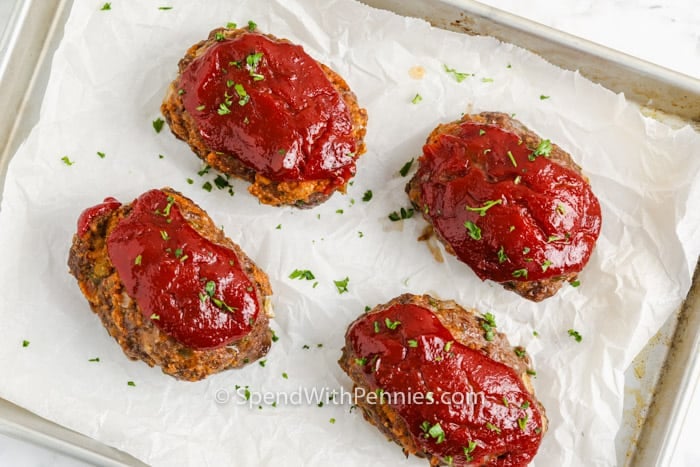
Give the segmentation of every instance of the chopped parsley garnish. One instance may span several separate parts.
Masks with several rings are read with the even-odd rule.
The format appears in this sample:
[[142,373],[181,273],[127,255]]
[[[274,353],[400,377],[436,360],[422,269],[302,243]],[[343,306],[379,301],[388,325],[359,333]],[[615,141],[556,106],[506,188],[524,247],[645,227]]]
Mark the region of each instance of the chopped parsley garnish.
[[522,178],[519,174],[518,176],[516,176],[514,180],[514,184],[516,184],[516,185],[521,183]]
[[537,375],[536,371],[532,369],[528,368],[526,371],[527,374],[534,377],[535,376]]
[[169,235],[166,230],[161,230],[160,233],[163,240],[166,241],[170,239]]
[[97,155],[101,158],[104,159],[106,155],[104,152],[97,151]]
[[508,151],[507,154],[513,166],[517,168],[518,166],[514,156],[513,155],[511,151]]
[[524,255],[529,253],[532,250],[528,247],[524,247],[526,248],[523,248],[522,252]]
[[494,314],[489,313],[485,313],[482,317],[481,325],[483,330],[486,332],[484,336],[486,340],[490,342],[494,340],[495,335],[494,334],[494,328],[497,327]]
[[476,441],[469,440],[468,445],[469,446],[463,447],[463,451],[465,456],[465,460],[470,463],[473,459],[471,455],[471,453],[476,449],[477,445]]
[[266,362],[267,360],[265,359],[263,360],[261,360],[258,362],[261,367],[265,367]]
[[542,156],[549,157],[552,149],[551,141],[548,139],[541,140],[541,141],[537,147],[528,157],[529,161],[534,161],[538,156]]
[[160,133],[164,125],[164,120],[161,118],[159,117],[151,123],[156,133]]
[[344,212],[344,210],[342,209],[337,209],[336,212],[336,214],[343,214]]
[[191,185],[192,183],[193,185],[194,181],[192,178],[188,178],[187,177],[186,182]]
[[479,136],[484,136],[482,135],[486,134],[486,131],[482,129],[479,129]]
[[387,317],[386,319],[385,317],[385,324],[387,328],[391,330],[395,330],[401,323],[400,321],[391,321],[391,319]]
[[482,217],[486,215],[486,211],[496,205],[502,204],[502,199],[492,200],[485,201],[481,207],[474,207],[466,206],[466,211],[478,212]]
[[363,366],[366,364],[367,360],[364,356],[363,358],[355,358],[355,363],[358,365]]
[[301,279],[310,280],[314,280],[315,278],[314,274],[309,270],[303,270],[295,269],[289,276],[290,279],[296,279],[303,280]]
[[395,211],[388,215],[388,217],[391,221],[395,222],[404,219],[408,219],[412,217],[414,213],[414,212],[413,208],[409,208],[407,209],[402,207],[399,212]]
[[111,3],[107,2],[108,3],[104,3],[100,10],[102,11],[106,11],[111,10]]
[[405,177],[408,173],[414,161],[414,157],[412,159],[405,163],[402,167],[399,172],[402,177]]
[[582,337],[580,333],[577,331],[573,329],[569,329],[568,331],[568,335],[572,337],[578,342],[580,343],[582,341]]
[[517,348],[514,348],[514,352],[519,358],[523,358],[526,354],[526,351],[523,349],[519,347],[515,347]]
[[221,32],[216,32],[215,37],[216,41],[223,41],[225,39],[225,35]]
[[415,348],[418,347],[418,343],[417,340],[412,339],[407,341],[409,347]]
[[234,22],[229,22],[226,24],[226,28],[229,29],[235,29],[237,28],[237,24]]
[[467,229],[469,232],[470,237],[475,240],[481,240],[482,237],[481,230],[477,225],[470,221],[466,221],[464,225]]
[[248,28],[250,32],[255,31],[256,27],[257,29],[257,25],[254,21],[250,20],[248,22]]
[[75,163],[74,162],[70,160],[68,156],[63,156],[61,159],[65,165],[70,166],[71,166]]
[[444,346],[444,350],[445,352],[449,352],[453,344],[453,341],[448,341]]
[[272,330],[272,342],[276,342],[280,339],[279,338],[276,334],[274,330]]
[[526,427],[529,416],[526,414],[524,418],[519,418],[518,420],[518,424],[521,430],[524,431]]
[[559,214],[564,215],[566,214],[566,209],[564,205],[560,203],[560,204],[557,205],[556,209]]
[[527,278],[528,274],[528,273],[527,269],[523,268],[524,269],[518,269],[512,272],[512,276],[516,278],[521,278],[519,277]]
[[206,164],[196,173],[200,176],[202,176],[208,173],[210,169],[210,165]]
[[490,430],[499,434],[501,433],[501,429],[489,422],[486,423],[486,428]]
[[509,407],[509,403],[507,398],[504,396],[503,395],[502,401],[504,406],[508,408]]
[[505,254],[503,245],[501,246],[497,253],[498,257],[499,264],[501,264],[509,260],[508,256]]
[[554,235],[548,237],[547,242],[550,243],[563,240],[563,238],[559,236]]
[[243,86],[239,83],[238,83],[234,85],[234,88],[239,97],[240,98],[238,102],[240,106],[243,106],[249,102],[250,98]]
[[198,111],[203,111],[206,107],[206,106],[202,104],[202,105],[197,106],[196,109]]
[[153,312],[150,316],[150,319],[153,320],[160,320],[160,316],[158,314],[154,313]]
[[541,265],[542,271],[545,272],[546,272],[549,267],[552,263],[550,260],[545,260]]
[[532,333],[534,337],[539,337],[539,333],[536,331],[534,329]]
[[378,322],[376,321],[374,321],[373,326],[375,333],[379,333],[380,331],[380,327]]
[[136,385],[134,381],[128,381],[127,384],[128,386],[135,387]]
[[100,362],[100,358],[98,357],[94,357],[96,358],[92,358],[87,361],[91,362]]
[[225,100],[225,102],[222,102],[216,112],[220,115],[226,115],[231,113],[229,106],[230,104],[231,103],[227,104]]
[[246,64],[250,74],[254,81],[264,80],[264,76],[257,73],[257,68],[263,56],[262,51],[257,53],[251,54],[246,57]]
[[288,375],[285,371],[284,373],[283,371],[282,376],[284,379],[288,379]]
[[26,347],[25,348],[29,346],[30,345],[30,341],[26,340],[23,340],[22,343],[22,347]]
[[373,194],[372,190],[367,190],[364,194],[362,198],[363,203],[364,202],[367,202],[371,200],[373,196]]
[[572,287],[579,287],[580,285],[580,281],[578,280],[574,280],[569,282]]
[[444,71],[451,75],[458,83],[460,83],[466,79],[468,77],[473,75],[470,74],[456,71],[456,69],[448,67],[446,64],[443,64]]
[[162,6],[157,8],[160,10],[170,10],[174,8],[171,6]]
[[436,444],[441,444],[445,439],[445,434],[439,422],[430,427],[427,431],[428,435],[434,439],[436,439]]
[[525,410],[528,408],[529,408],[530,404],[529,401],[524,401],[521,406],[522,409]]
[[349,277],[347,277],[341,280],[334,281],[334,283],[337,289],[339,294],[342,294],[348,292],[348,287]]
[[335,418],[330,418],[329,421],[331,424],[335,424],[336,420]]
[[202,188],[208,192],[211,192],[213,187],[211,183],[208,181],[206,181],[202,186]]
[[420,103],[423,99],[421,95],[417,93],[413,98],[411,101],[412,104],[416,104]]
[[545,100],[550,98],[550,96],[544,95],[540,95],[540,100]]
[[139,254],[139,255],[135,257],[134,262],[135,265],[141,265],[142,261],[142,255]]

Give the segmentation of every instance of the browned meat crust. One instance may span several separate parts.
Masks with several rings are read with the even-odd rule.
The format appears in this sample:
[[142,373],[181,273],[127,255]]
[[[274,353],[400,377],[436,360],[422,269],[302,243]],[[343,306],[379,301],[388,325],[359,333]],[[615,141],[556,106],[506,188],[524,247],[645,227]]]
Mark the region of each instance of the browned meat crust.
[[[234,38],[248,31],[244,29],[231,29],[220,28],[211,31],[207,40],[201,41],[189,48],[184,58],[180,60],[178,77],[170,84],[161,107],[161,111],[175,136],[188,144],[194,153],[210,166],[223,173],[240,178],[252,183],[248,191],[259,199],[262,203],[276,206],[283,205],[291,205],[301,208],[311,208],[326,201],[333,193],[324,193],[331,181],[326,179],[295,182],[277,182],[264,177],[242,163],[235,154],[222,153],[211,150],[200,136],[196,123],[185,109],[179,92],[181,75],[191,62],[206,52],[209,47],[217,42],[216,35],[221,33],[227,38]],[[337,90],[350,110],[353,123],[353,132],[357,147],[355,158],[359,158],[366,150],[364,139],[366,133],[367,113],[358,103],[355,95],[343,78],[323,64],[318,63],[332,84]],[[289,42],[284,39],[279,39],[272,35],[265,35],[272,40]],[[338,191],[345,192],[345,186],[341,186]]]
[[[136,302],[126,294],[121,280],[108,255],[106,240],[109,234],[124,217],[128,216],[131,209],[130,205],[122,205],[118,210],[98,217],[92,221],[88,232],[82,236],[74,235],[68,261],[70,273],[76,278],[81,290],[111,336],[119,343],[127,357],[133,360],[142,360],[150,366],[160,366],[163,372],[182,380],[195,381],[224,370],[243,366],[265,355],[272,344],[268,313],[264,311],[260,313],[252,330],[248,335],[224,347],[212,350],[195,350],[186,347],[154,326],[151,320],[144,317]],[[244,269],[255,284],[258,297],[265,303],[260,303],[261,310],[266,310],[267,298],[272,292],[267,275],[233,242],[225,236],[204,211],[192,201],[170,188],[163,188],[164,192],[173,197],[185,219],[205,238],[235,251]]]
[[[467,310],[453,301],[438,300],[428,295],[417,296],[410,294],[404,294],[378,306],[367,313],[379,313],[397,304],[412,304],[432,310],[443,326],[447,328],[457,342],[483,353],[490,358],[511,368],[519,375],[529,393],[534,395],[534,389],[528,371],[531,365],[530,359],[522,347],[512,347],[504,333],[495,332],[492,342],[485,339],[482,324],[485,320],[473,309]],[[415,442],[405,422],[389,404],[377,404],[373,401],[369,402],[364,398],[357,398],[355,402],[362,412],[365,419],[380,430],[389,440],[397,443],[407,456],[410,454],[428,458],[432,466],[440,465],[441,459],[423,451]],[[368,394],[372,392],[366,381],[362,367],[354,363],[357,356],[351,351],[351,347],[347,341],[338,364],[349,375],[353,382],[353,391],[359,387],[365,389],[359,394]],[[542,435],[547,429],[547,421],[544,408],[540,403],[536,402],[542,416]],[[517,356],[515,349],[522,353],[522,357]]]
[[[542,139],[535,133],[507,114],[495,112],[484,112],[479,114],[465,114],[459,121],[438,125],[428,137],[426,143],[435,143],[439,135],[457,133],[460,123],[469,122],[494,125],[517,135],[527,147],[538,147]],[[508,281],[501,284],[505,289],[513,291],[527,299],[537,302],[552,296],[566,283],[576,279],[577,272],[571,273],[543,280],[523,281]],[[582,172],[580,167],[573,160],[570,155],[558,146],[552,142],[552,149],[548,159],[562,166],[575,171],[588,183],[588,179]],[[406,191],[412,203],[416,209],[423,213],[423,217],[430,223],[430,218],[420,209],[421,191],[421,184],[419,178],[414,176],[406,186]],[[454,251],[435,228],[434,232],[443,244],[447,252],[454,255]]]

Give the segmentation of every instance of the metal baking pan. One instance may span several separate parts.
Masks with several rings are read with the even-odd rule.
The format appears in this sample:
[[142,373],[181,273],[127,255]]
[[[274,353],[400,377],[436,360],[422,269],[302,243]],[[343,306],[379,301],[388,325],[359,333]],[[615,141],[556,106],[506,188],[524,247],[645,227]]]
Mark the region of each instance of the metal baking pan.
[[[689,124],[700,132],[700,81],[470,0],[363,0],[367,5],[425,19],[437,27],[468,34],[488,35],[530,50],[562,68],[573,70],[615,92],[623,92],[628,99],[638,104],[642,112],[673,126]],[[683,306],[673,315],[630,366],[626,374],[624,414],[623,425],[616,439],[618,465],[645,466],[669,464],[679,435],[680,428],[689,404],[693,386],[700,373],[700,268],[696,268],[692,288]],[[60,41],[73,0],[18,0],[0,45],[0,108],[5,109],[0,115],[0,194],[9,160],[37,122],[53,54]],[[27,440],[93,464],[104,465],[145,465],[133,457],[48,421],[0,398],[0,433]]]

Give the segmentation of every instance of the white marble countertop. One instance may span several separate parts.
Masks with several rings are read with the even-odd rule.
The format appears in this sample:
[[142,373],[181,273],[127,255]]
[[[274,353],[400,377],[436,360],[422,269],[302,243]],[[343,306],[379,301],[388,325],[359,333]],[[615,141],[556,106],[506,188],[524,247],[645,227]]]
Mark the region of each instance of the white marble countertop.
[[[481,2],[607,46],[696,78],[700,78],[700,8],[696,0],[562,0],[555,2],[548,0],[480,0]],[[20,466],[35,467],[46,466],[69,467],[83,467],[87,464],[32,444],[0,435],[0,466]],[[671,464],[676,467],[691,467],[700,466],[700,401],[700,390],[697,386],[687,415],[683,423],[683,430]],[[0,0],[0,36],[3,31],[15,0]]]

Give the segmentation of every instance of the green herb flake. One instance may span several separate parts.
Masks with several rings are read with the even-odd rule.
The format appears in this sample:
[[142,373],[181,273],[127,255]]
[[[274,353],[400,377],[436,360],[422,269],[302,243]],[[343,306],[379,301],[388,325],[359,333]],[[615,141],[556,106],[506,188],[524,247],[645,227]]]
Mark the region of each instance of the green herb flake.
[[486,216],[486,211],[496,205],[502,204],[502,199],[496,200],[489,200],[485,201],[481,207],[474,207],[466,206],[466,210],[473,212],[478,212],[481,217]]
[[230,105],[225,102],[221,102],[217,111],[218,115],[226,115],[231,113],[229,106]]
[[526,413],[525,417],[521,418],[518,419],[518,423],[519,427],[522,431],[525,431],[527,423],[529,418],[527,414]]
[[134,262],[135,265],[141,265],[142,261],[142,254],[141,256],[140,254],[135,257]]
[[580,281],[578,280],[574,280],[569,282],[572,287],[576,287],[575,288],[580,286]]
[[25,348],[29,346],[30,345],[30,341],[26,340],[23,340],[22,343],[22,347]]
[[160,10],[164,10],[162,11],[171,10],[174,8],[171,6],[162,6],[157,8]]
[[237,24],[234,22],[229,22],[226,24],[226,28],[229,29],[235,29],[237,28]]
[[355,363],[360,366],[364,366],[367,362],[367,360],[364,356],[363,358],[355,358]]
[[197,106],[196,109],[198,111],[203,111],[206,107],[206,106],[202,104],[202,105]]
[[160,320],[160,316],[158,314],[154,313],[153,312],[150,316],[150,319],[153,320]]
[[523,348],[519,347],[515,347],[517,348],[514,348],[514,353],[520,358],[522,358],[526,356],[526,352]]
[[511,151],[508,151],[507,154],[513,166],[517,168],[518,166],[514,156]]
[[568,331],[568,335],[574,338],[575,341],[579,343],[582,341],[582,337],[580,333],[577,331],[573,329],[569,329]]
[[164,125],[164,120],[159,117],[153,121],[152,125],[156,133],[160,133],[161,132]]
[[363,202],[367,202],[371,200],[373,196],[373,194],[372,190],[367,190],[363,195],[362,200]]
[[540,100],[545,100],[550,98],[550,96],[546,95],[540,95]]
[[94,357],[96,358],[92,358],[87,361],[91,362],[100,362],[100,358],[98,357]]
[[566,208],[563,204],[559,203],[556,208],[556,211],[561,215],[565,215],[566,213]]
[[316,279],[315,278],[314,274],[309,270],[303,270],[295,269],[289,276],[290,279],[296,279],[303,280],[301,279],[310,280],[308,281]]
[[524,410],[528,409],[530,405],[529,401],[524,401],[521,406],[522,409]]
[[342,294],[348,292],[348,287],[349,277],[347,277],[341,280],[335,280],[334,283],[336,287],[339,294]]
[[503,245],[501,246],[497,253],[498,257],[498,261],[500,265],[501,264],[509,260],[508,256],[505,254]]
[[220,31],[215,33],[215,37],[216,41],[221,41],[225,40],[225,35],[221,32]]
[[550,243],[559,241],[563,240],[563,238],[559,236],[555,235],[548,237],[547,242]]
[[104,152],[97,151],[97,153],[95,154],[99,155],[97,156],[103,159],[107,156],[106,155]]
[[532,369],[528,368],[526,371],[527,374],[534,377],[537,375],[536,371]]
[[407,209],[402,207],[399,212],[395,211],[389,214],[388,217],[392,222],[394,222],[411,218],[414,214],[413,208],[409,208]]
[[495,425],[489,422],[486,423],[486,428],[489,429],[489,430],[499,434],[501,433],[501,429],[499,428]]
[[464,225],[467,229],[469,232],[470,237],[475,240],[481,240],[482,236],[481,230],[477,225],[470,221],[466,221]]
[[272,338],[271,336],[272,342],[276,342],[280,339],[279,338],[276,334],[274,330],[272,330]]
[[208,192],[211,192],[213,187],[212,184],[208,181],[206,181],[202,186],[203,189]]
[[284,379],[288,379],[288,375],[285,371],[284,373],[283,371],[282,376]]
[[379,333],[380,331],[380,327],[378,322],[376,320],[373,324],[374,329],[375,333]]
[[344,210],[342,209],[338,209],[334,212],[336,212],[336,214],[343,214],[344,212]]
[[504,406],[507,408],[509,407],[509,403],[506,397],[504,396],[503,395],[502,401]]
[[248,22],[248,30],[252,32],[253,30],[254,32],[257,27],[257,25],[254,21],[250,20]]
[[72,162],[68,156],[63,156],[61,159],[65,165],[70,166],[71,166],[74,164],[73,160]]
[[416,104],[420,103],[423,99],[421,95],[417,93],[413,98],[411,101],[412,104]]
[[512,276],[516,278],[527,278],[528,274],[528,273],[527,269],[523,268],[524,269],[518,269],[512,272]]
[[127,384],[128,386],[135,387],[136,385],[134,381],[128,381]]
[[336,423],[336,419],[334,418],[330,418],[329,421],[331,424],[335,424]]
[[545,272],[546,272],[549,267],[550,265],[551,267],[552,263],[550,260],[545,260],[541,265],[542,271]]
[[160,233],[161,236],[164,241],[166,241],[170,239],[169,235],[166,230],[161,230]]
[[258,362],[261,367],[265,367],[267,360],[265,359],[263,360],[261,360]]
[[449,352],[453,344],[453,341],[448,341],[444,346],[444,350],[445,352]]
[[479,136],[482,136],[486,134],[486,131],[483,129],[479,129]]
[[104,3],[100,9],[102,11],[106,11],[111,10],[111,3],[107,2],[108,3]]
[[532,250],[528,247],[524,247],[526,248],[523,248],[522,252],[525,256],[527,254]]
[[440,424],[441,423],[436,423],[429,428],[427,432],[433,439],[435,439],[437,444],[440,444],[445,441],[445,434]]
[[536,331],[534,329],[532,333],[534,337],[539,337],[539,333]]
[[249,102],[250,98],[243,86],[239,83],[238,83],[234,85],[234,88],[239,97],[240,98],[238,102],[240,106],[243,106]]
[[518,176],[516,176],[514,180],[514,184],[518,185],[519,184],[521,183],[522,178],[519,174]]
[[463,447],[463,451],[465,456],[465,461],[470,462],[474,459],[471,455],[471,453],[476,449],[477,445],[476,441],[471,440],[468,442],[468,446]]
[[534,161],[538,156],[542,156],[549,157],[552,149],[552,145],[550,139],[545,139],[540,141],[539,145],[537,147],[528,157],[529,161]]
[[412,159],[405,163],[402,167],[399,172],[402,177],[405,177],[408,173],[414,161],[414,157]]
[[470,76],[474,76],[472,74],[460,72],[456,71],[456,69],[448,67],[446,64],[443,64],[444,71],[449,74],[459,83],[460,83]]
[[413,339],[407,341],[409,347],[413,348],[417,348],[418,346],[418,341]]
[[387,328],[391,330],[395,330],[401,323],[400,321],[391,321],[391,319],[387,317],[386,319],[385,317],[385,324]]

